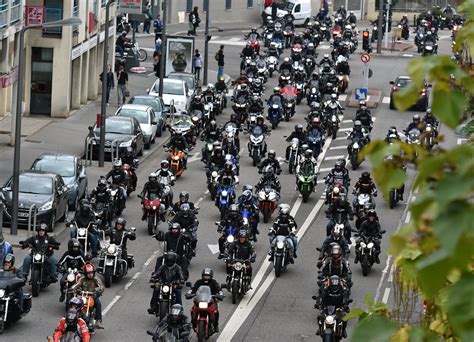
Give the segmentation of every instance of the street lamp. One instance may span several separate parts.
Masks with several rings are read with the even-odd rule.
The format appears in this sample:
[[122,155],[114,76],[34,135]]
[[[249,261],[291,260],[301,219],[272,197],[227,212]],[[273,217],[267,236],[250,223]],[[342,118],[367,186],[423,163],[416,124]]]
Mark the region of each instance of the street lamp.
[[103,60],[102,83],[102,96],[101,101],[100,124],[100,130],[99,153],[99,167],[104,167],[105,153],[105,133],[106,111],[106,104],[107,82],[107,77],[108,43],[109,19],[109,8],[111,4],[115,2],[115,0],[108,0],[106,7],[105,29],[104,50]]
[[21,143],[21,126],[22,104],[24,82],[23,75],[23,71],[24,57],[23,53],[24,39],[25,32],[30,29],[39,28],[60,27],[67,26],[80,25],[82,22],[80,18],[75,17],[72,17],[60,20],[48,22],[41,24],[35,24],[23,27],[19,33],[19,47],[17,80],[18,78],[17,86],[17,99],[16,108],[15,129],[14,152],[13,177],[12,188],[12,206],[11,229],[11,235],[17,235],[18,214],[19,194],[20,153]]

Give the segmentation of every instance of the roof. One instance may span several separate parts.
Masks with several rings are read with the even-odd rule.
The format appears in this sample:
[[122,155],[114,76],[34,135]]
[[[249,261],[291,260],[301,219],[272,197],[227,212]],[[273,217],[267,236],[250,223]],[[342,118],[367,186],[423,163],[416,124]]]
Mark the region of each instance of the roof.
[[135,95],[131,97],[133,98],[131,99],[135,98],[144,99],[148,99],[156,101],[159,101],[159,98],[157,96],[151,95]]
[[25,171],[21,171],[20,175],[26,175],[34,177],[37,177],[42,176],[40,177],[49,176],[50,178],[54,178],[58,175],[57,174],[49,172],[33,170],[23,170]]
[[107,117],[106,120],[123,121],[127,121],[131,122],[133,119],[134,118],[123,116],[109,116],[111,117]]
[[73,160],[77,158],[79,158],[79,156],[67,154],[59,153],[43,153],[36,159],[47,159],[66,160]]
[[407,75],[400,75],[396,78],[401,79],[411,79],[411,77]]
[[[151,107],[143,104],[123,104],[117,111],[118,114],[121,108],[122,109],[127,109],[139,111],[146,111],[146,110]],[[154,96],[149,96],[152,97]]]

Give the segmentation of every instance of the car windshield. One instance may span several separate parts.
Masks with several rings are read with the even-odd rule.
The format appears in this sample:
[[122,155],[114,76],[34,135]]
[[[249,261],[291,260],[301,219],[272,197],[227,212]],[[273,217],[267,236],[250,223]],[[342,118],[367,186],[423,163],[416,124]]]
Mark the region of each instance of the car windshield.
[[35,176],[33,177],[25,175],[20,175],[19,184],[19,193],[24,193],[36,194],[51,195],[53,192],[53,180],[49,177],[45,177]]
[[134,97],[130,102],[131,104],[135,104],[146,105],[152,107],[155,112],[161,112],[161,105],[159,100],[150,99],[146,98],[138,98]]
[[184,88],[181,83],[180,81],[179,83],[173,82],[166,82],[166,80],[163,84],[163,94],[172,95],[177,95],[184,96]]
[[131,117],[132,117],[136,118],[139,123],[146,124],[148,123],[148,114],[146,111],[131,109],[126,108],[123,108],[118,112],[118,116]]
[[61,160],[45,158],[46,159],[41,159],[36,161],[32,169],[40,171],[50,172],[53,173],[58,174],[63,177],[73,177],[75,174],[75,168],[73,160]]
[[278,6],[279,9],[284,10],[290,12],[291,12],[294,6],[294,3],[290,2],[281,2]]
[[185,75],[171,74],[167,77],[171,79],[176,79],[185,81],[185,82],[190,89],[194,89],[194,76],[190,75]]
[[396,83],[397,87],[404,87],[408,85],[410,82],[411,84],[411,79],[398,79],[398,81]]
[[[123,134],[130,135],[132,134],[132,130],[131,123],[127,120],[128,121],[120,120],[106,120],[106,133],[110,133]],[[98,133],[99,131],[100,130],[96,127],[95,131]]]

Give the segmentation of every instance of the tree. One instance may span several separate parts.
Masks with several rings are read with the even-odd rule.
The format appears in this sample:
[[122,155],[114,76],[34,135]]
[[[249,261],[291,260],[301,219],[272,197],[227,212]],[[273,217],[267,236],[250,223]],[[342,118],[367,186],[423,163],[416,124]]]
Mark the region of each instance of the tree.
[[[400,307],[390,308],[382,303],[375,303],[369,295],[366,299],[367,310],[356,308],[344,319],[360,318],[352,336],[352,341],[474,341],[474,154],[473,139],[468,143],[447,150],[440,146],[430,153],[420,146],[397,143],[389,145],[381,141],[375,141],[366,147],[364,154],[370,158],[374,172],[374,177],[386,198],[390,189],[401,186],[405,180],[405,174],[400,168],[405,163],[417,169],[413,187],[418,189],[417,200],[410,205],[411,221],[391,237],[389,252],[394,257],[397,303]],[[414,81],[395,97],[396,106],[401,110],[407,109],[416,102],[421,87],[426,80],[433,85],[432,113],[452,131],[459,124],[464,112],[472,111],[472,101],[468,101],[474,92],[474,79],[472,75],[472,65],[458,65],[448,56],[430,56],[412,60],[407,70]],[[454,51],[467,48],[472,57],[474,50],[474,0],[468,0],[462,8],[467,13],[467,21],[456,37],[457,42],[454,46]],[[423,307],[414,301],[419,297],[423,299]],[[416,315],[417,309],[422,309],[420,315]],[[443,136],[439,135],[439,142],[443,142]],[[387,160],[386,155],[394,156]]]

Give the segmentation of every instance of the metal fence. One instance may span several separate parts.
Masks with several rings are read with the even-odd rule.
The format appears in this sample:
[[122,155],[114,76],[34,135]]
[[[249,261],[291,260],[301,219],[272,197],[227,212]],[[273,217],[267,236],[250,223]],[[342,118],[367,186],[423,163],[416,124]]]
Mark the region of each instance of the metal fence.
[[[72,12],[73,17],[79,17],[79,4],[78,4],[73,7],[73,14]],[[73,25],[73,32],[77,33],[79,29],[79,25]]]
[[[416,13],[431,10],[435,6],[439,6],[442,10],[448,3],[456,9],[456,0],[397,0],[396,2],[392,0],[393,6],[391,6],[393,12],[414,12]],[[375,8],[378,12],[379,8],[379,2],[380,1],[376,0],[375,4]]]
[[9,22],[8,21],[8,4],[0,4],[0,28],[3,27],[7,26]]
[[13,2],[11,7],[10,10],[10,22],[13,23],[17,21],[21,18],[21,3],[18,2],[20,1],[15,1],[18,3]]

